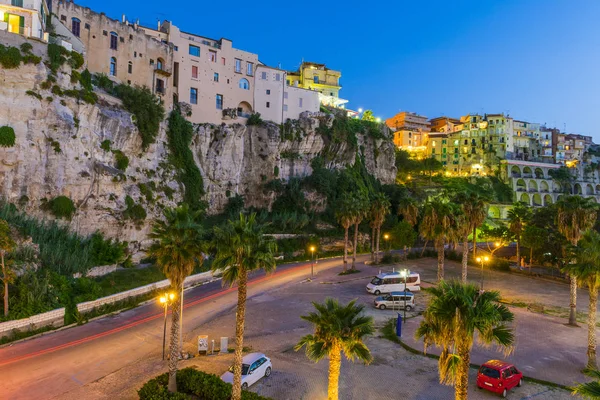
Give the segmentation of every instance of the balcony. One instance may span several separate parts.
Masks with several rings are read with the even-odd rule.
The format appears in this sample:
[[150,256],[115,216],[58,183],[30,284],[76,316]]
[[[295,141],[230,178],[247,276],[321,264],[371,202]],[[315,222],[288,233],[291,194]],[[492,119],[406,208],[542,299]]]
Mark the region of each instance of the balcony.
[[28,37],[32,35],[30,34],[31,30],[29,27],[24,27],[11,25],[6,22],[0,21],[0,31],[6,31],[10,33],[19,34]]

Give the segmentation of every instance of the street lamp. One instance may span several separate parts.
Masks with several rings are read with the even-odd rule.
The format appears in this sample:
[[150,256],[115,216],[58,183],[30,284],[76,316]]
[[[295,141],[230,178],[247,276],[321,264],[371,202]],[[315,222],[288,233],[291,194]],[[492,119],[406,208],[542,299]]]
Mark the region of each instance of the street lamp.
[[487,256],[483,256],[485,257],[477,257],[476,260],[477,262],[481,263],[481,291],[483,291],[484,283],[484,274],[483,270],[484,262],[488,262],[489,261],[489,257]]
[[400,271],[400,275],[404,278],[404,290],[403,297],[404,303],[403,320],[406,324],[406,299],[407,281],[407,277],[409,273],[410,272],[406,269],[404,269]]
[[390,248],[389,250],[389,241],[390,235],[386,233],[385,235],[384,233],[384,239],[386,242],[386,249],[389,253]]
[[314,276],[314,258],[315,250],[316,250],[315,246],[311,246],[310,248],[311,254],[311,280]]
[[176,296],[172,293],[165,293],[164,295],[160,296],[159,300],[160,304],[164,307],[164,318],[163,341],[163,351],[162,358],[164,361],[165,357],[166,337],[167,314],[167,310],[170,303],[171,304],[175,297]]

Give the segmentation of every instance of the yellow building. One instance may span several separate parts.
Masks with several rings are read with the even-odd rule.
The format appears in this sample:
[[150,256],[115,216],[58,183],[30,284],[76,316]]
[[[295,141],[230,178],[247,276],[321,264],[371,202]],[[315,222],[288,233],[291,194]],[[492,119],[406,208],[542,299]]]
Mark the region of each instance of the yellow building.
[[296,86],[302,88],[319,92],[319,97],[322,104],[340,108],[344,108],[344,105],[349,101],[339,98],[339,92],[342,88],[339,81],[341,77],[341,72],[327,68],[325,64],[314,63],[310,62],[302,62],[298,70],[293,72],[288,72],[287,77],[287,84],[290,86]]
[[49,13],[46,0],[30,0],[26,1],[20,0],[0,0],[0,30],[22,35],[28,37],[32,37],[47,41],[46,24],[46,17]]
[[416,157],[424,157],[428,141],[428,135],[431,129],[427,117],[406,111],[399,113],[393,117],[386,120],[386,124],[394,133],[394,143],[397,147],[410,152]]

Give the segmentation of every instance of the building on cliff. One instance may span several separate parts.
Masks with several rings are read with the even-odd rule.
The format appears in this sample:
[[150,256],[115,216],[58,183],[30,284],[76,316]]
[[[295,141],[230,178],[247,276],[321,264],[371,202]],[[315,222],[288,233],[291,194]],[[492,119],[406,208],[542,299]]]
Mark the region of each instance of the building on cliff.
[[283,70],[266,66],[267,65],[259,65],[256,70],[256,74],[254,88],[254,95],[255,111],[261,114],[262,119],[272,121],[279,124],[284,122],[288,119],[299,119],[301,113],[306,111],[313,112],[319,112],[320,104],[318,92],[294,86],[287,86],[287,72]]
[[0,30],[46,41],[48,40],[48,36],[46,26],[46,17],[49,13],[48,6],[45,0],[0,0]]
[[68,39],[73,43],[80,42],[83,46],[83,50],[88,70],[93,73],[104,73],[116,82],[148,87],[163,99],[167,110],[171,109],[173,96],[173,47],[166,42],[166,36],[159,31],[130,22],[123,16],[121,21],[108,18],[105,14],[95,12],[88,8],[77,5],[73,1],[54,0],[53,5],[53,11],[59,21],[72,36]]
[[424,155],[429,133],[431,130],[427,117],[404,111],[385,121],[386,125],[394,132],[394,144],[399,148],[405,149],[411,152],[416,152],[420,156]]
[[325,64],[306,62],[303,61],[297,71],[288,72],[287,85],[294,86],[310,90],[318,91],[321,104],[343,109],[348,101],[339,97],[339,92],[342,88],[339,82],[341,76],[341,72],[327,68]]

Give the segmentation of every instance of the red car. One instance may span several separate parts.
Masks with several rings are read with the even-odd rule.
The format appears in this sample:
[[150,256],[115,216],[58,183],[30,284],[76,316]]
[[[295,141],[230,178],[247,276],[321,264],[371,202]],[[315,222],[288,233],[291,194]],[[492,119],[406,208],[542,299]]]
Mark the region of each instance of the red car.
[[507,391],[516,386],[521,386],[523,375],[514,365],[498,360],[490,360],[482,365],[478,371],[477,382],[477,386],[481,389],[485,389],[502,395],[502,397],[506,397]]

